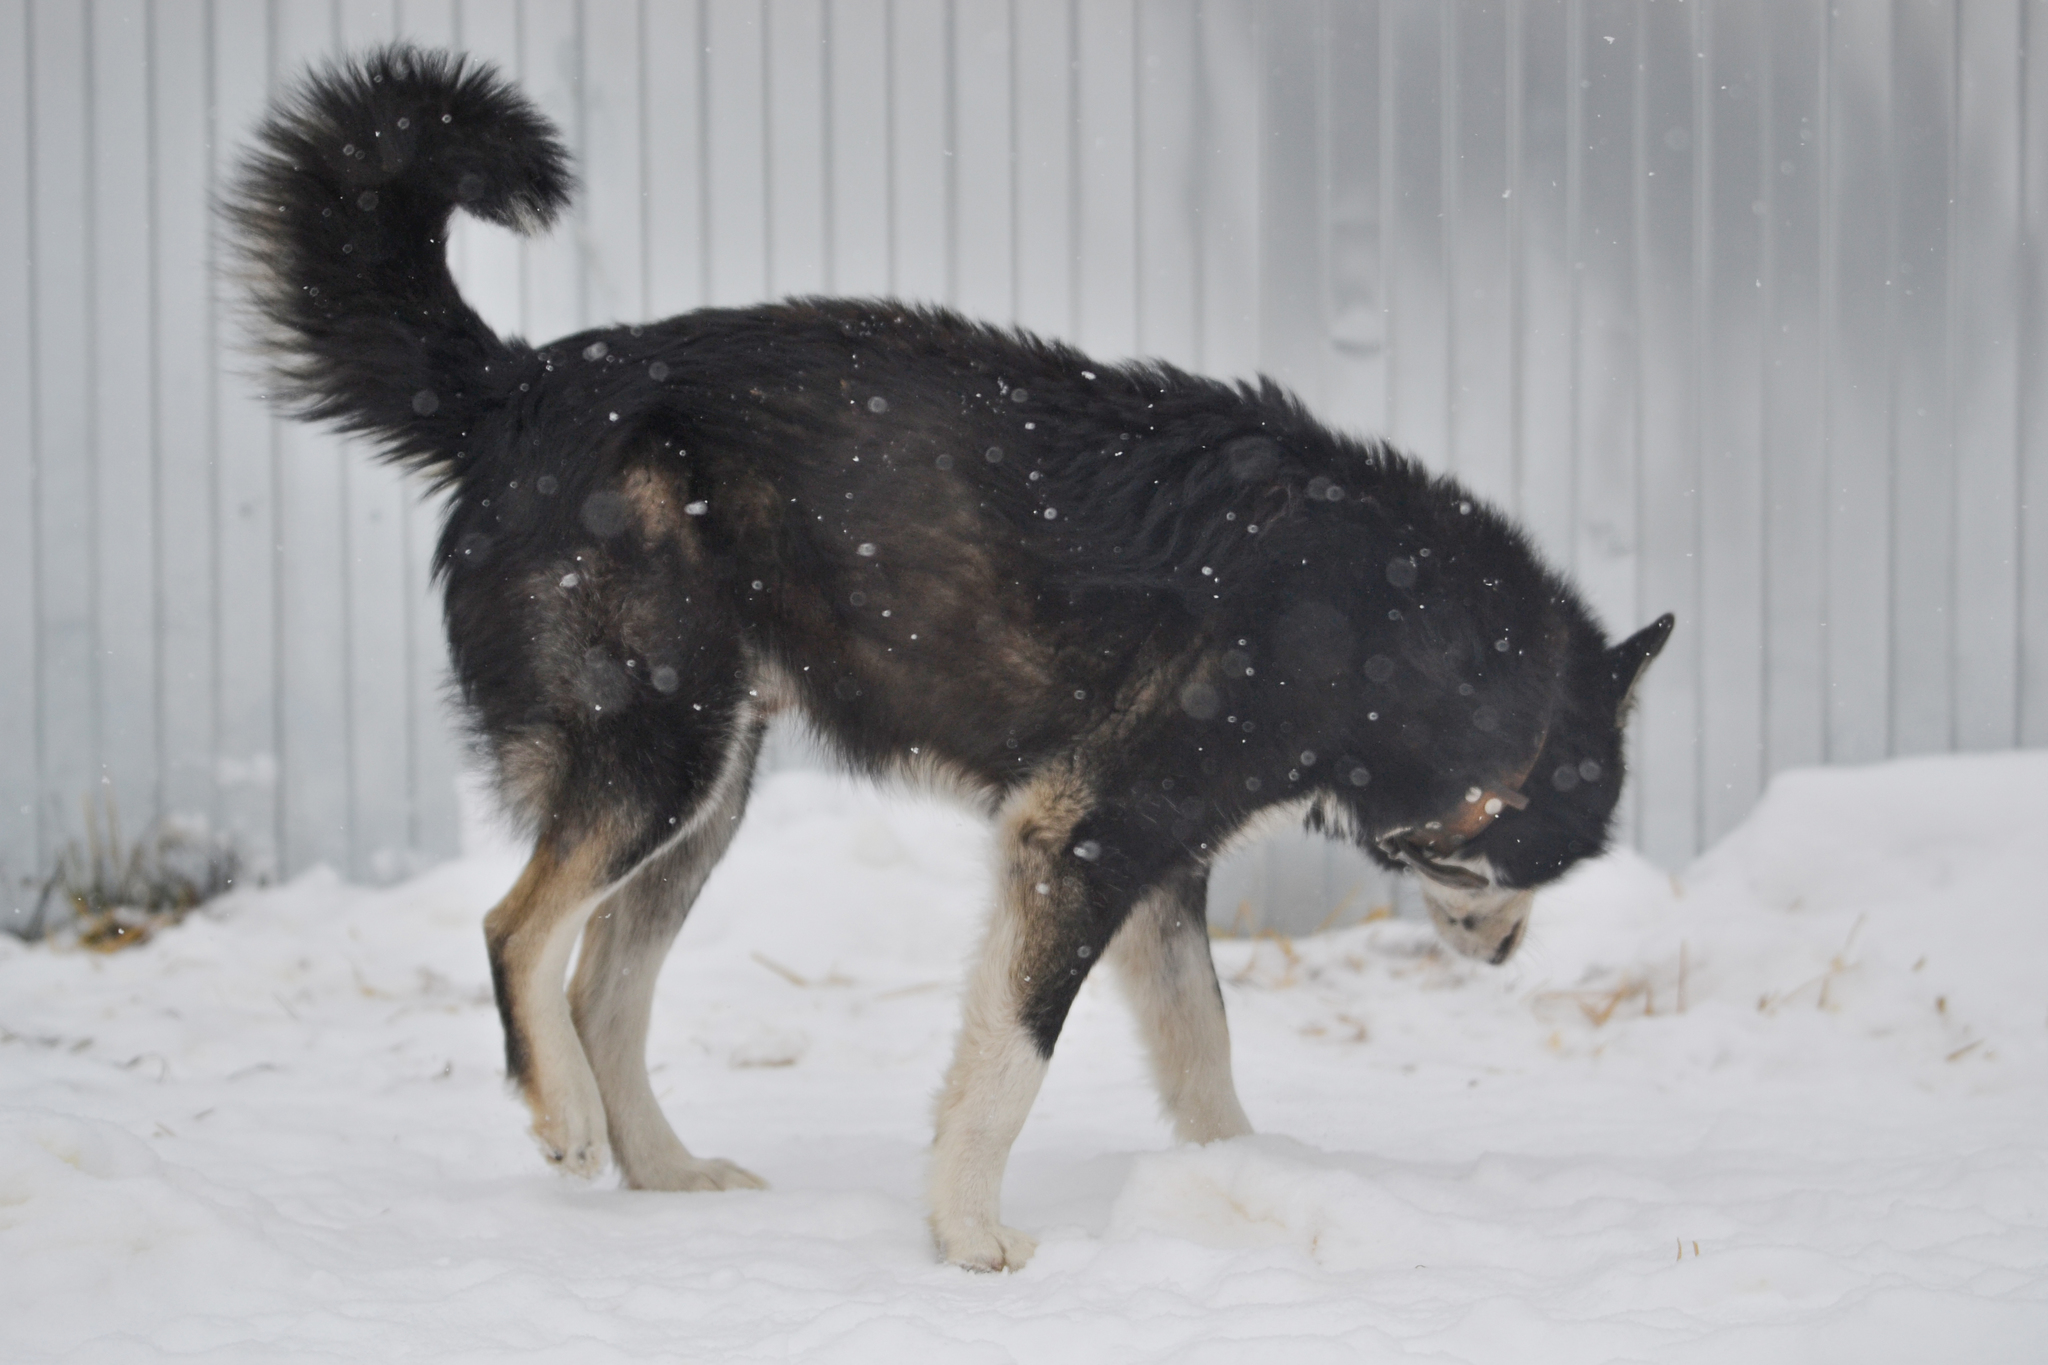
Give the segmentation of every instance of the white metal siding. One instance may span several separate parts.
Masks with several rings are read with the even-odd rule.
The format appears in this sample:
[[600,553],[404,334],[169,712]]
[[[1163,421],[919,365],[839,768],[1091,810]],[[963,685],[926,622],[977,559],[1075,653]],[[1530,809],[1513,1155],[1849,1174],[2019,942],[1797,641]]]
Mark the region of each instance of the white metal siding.
[[[529,337],[795,292],[894,292],[1063,335],[1102,355],[1152,354],[1219,375],[1276,374],[1337,423],[1388,434],[1519,514],[1618,632],[1671,608],[1681,626],[1643,694],[1628,830],[1654,857],[1678,862],[1740,818],[1778,767],[2048,741],[2048,336],[2048,62],[2045,0],[1469,0],[405,0],[0,0],[0,859],[14,891],[78,833],[85,800],[112,796],[131,832],[160,811],[202,814],[271,870],[326,862],[376,878],[451,850],[456,827],[438,612],[426,584],[435,510],[345,442],[266,417],[243,376],[208,203],[268,93],[313,56],[405,35],[483,55],[511,71],[565,129],[586,184],[569,223],[539,243],[467,227],[454,244],[458,276],[488,320]],[[1309,921],[1360,886],[1356,860],[1285,851],[1218,894],[1300,902]]]

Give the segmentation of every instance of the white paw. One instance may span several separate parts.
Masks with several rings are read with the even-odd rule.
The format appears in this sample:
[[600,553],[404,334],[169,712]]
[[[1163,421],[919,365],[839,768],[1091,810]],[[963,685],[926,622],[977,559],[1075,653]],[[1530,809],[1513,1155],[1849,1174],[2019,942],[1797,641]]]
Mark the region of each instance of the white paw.
[[1022,1232],[994,1222],[943,1230],[935,1226],[934,1233],[941,1255],[950,1263],[978,1272],[1017,1271],[1025,1267],[1037,1248],[1036,1239]]
[[551,1104],[535,1103],[532,1132],[547,1162],[566,1173],[589,1180],[605,1170],[610,1154],[605,1113],[593,1079],[585,1077],[587,1085],[577,1087],[571,1097]]
[[685,1153],[656,1160],[636,1162],[626,1173],[624,1183],[627,1188],[654,1191],[708,1191],[768,1188],[764,1180],[734,1163],[719,1158],[696,1158]]

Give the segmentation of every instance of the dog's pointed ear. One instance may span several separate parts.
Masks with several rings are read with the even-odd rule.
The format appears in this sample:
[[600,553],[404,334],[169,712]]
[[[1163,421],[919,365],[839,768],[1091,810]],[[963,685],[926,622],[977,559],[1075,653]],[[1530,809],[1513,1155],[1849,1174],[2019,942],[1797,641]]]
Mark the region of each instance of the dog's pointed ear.
[[1660,654],[1675,626],[1675,615],[1667,613],[1606,652],[1606,661],[1615,700],[1614,713],[1617,729],[1625,724],[1637,686],[1650,663]]

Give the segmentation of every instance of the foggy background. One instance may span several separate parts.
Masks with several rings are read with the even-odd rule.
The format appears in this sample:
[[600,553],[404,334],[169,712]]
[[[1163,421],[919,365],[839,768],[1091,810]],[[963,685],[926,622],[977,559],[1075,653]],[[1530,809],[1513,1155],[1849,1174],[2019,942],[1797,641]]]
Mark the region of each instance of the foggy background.
[[[448,722],[438,607],[427,586],[436,509],[349,443],[267,416],[237,356],[208,205],[269,93],[319,55],[406,36],[496,61],[563,127],[585,186],[566,224],[536,243],[464,222],[451,249],[459,281],[488,322],[528,338],[801,292],[896,294],[1059,335],[1106,359],[1147,354],[1218,376],[1276,375],[1334,425],[1388,436],[1517,515],[1619,635],[1670,609],[1680,628],[1647,680],[1633,733],[1626,837],[1675,868],[1740,819],[1779,768],[2048,741],[2048,544],[2038,492],[2048,480],[2048,63],[2045,1],[1295,0],[0,0],[0,873],[18,909],[97,810],[116,809],[129,838],[160,815],[205,822],[264,876],[330,863],[350,877],[386,881],[457,850],[460,743]],[[1393,892],[1352,852],[1285,835],[1219,871],[1211,915],[1294,929],[1358,918]]]

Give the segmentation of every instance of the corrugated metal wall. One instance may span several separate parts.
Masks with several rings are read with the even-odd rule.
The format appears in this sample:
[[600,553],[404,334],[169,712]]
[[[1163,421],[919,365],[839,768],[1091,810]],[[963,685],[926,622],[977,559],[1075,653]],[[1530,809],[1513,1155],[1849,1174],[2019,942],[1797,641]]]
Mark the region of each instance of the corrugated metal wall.
[[[235,360],[206,203],[268,92],[314,55],[403,35],[466,48],[514,72],[568,132],[587,185],[570,225],[538,244],[465,229],[457,272],[487,319],[530,336],[797,291],[901,293],[1066,336],[1103,355],[1151,354],[1224,376],[1273,372],[1339,424],[1387,433],[1519,513],[1618,630],[1671,608],[1682,625],[1645,692],[1629,828],[1653,856],[1678,862],[1739,818],[1777,767],[2048,741],[2048,542],[2039,492],[2048,478],[2048,68],[2045,0],[1656,0],[702,0],[0,0],[0,859],[14,887],[78,834],[85,800],[112,795],[131,830],[159,811],[202,814],[268,869],[331,861],[357,876],[387,876],[453,847],[456,753],[443,708],[437,611],[425,587],[434,511],[342,442],[267,418]],[[1345,856],[1283,851],[1229,873],[1221,897],[1290,902],[1293,922],[1381,895]]]

